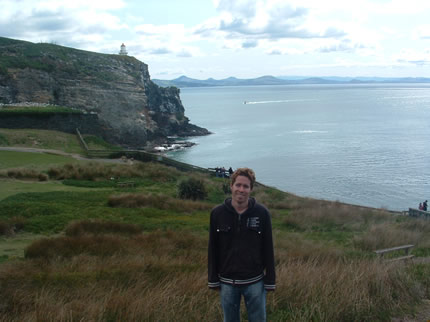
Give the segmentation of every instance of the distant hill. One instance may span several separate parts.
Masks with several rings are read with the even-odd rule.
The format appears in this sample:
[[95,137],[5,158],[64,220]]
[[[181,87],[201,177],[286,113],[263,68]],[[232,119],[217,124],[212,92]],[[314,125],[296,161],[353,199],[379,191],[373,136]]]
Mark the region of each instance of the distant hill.
[[342,84],[373,83],[430,83],[430,78],[394,78],[372,77],[337,77],[333,76],[323,77],[282,76],[278,77],[270,76],[266,76],[250,79],[240,79],[233,77],[218,80],[211,78],[204,80],[193,79],[186,76],[181,76],[172,80],[167,80],[153,79],[152,81],[158,85],[164,87],[174,86],[179,88],[192,87],[225,86],[244,86],[267,85],[281,85],[304,84]]

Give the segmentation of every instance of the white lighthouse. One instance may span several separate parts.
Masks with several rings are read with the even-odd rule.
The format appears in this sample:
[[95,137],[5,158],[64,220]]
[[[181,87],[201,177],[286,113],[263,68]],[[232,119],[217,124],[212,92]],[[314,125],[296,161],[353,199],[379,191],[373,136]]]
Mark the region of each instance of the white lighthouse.
[[128,53],[126,49],[126,47],[123,42],[122,45],[121,44],[119,55],[127,55]]

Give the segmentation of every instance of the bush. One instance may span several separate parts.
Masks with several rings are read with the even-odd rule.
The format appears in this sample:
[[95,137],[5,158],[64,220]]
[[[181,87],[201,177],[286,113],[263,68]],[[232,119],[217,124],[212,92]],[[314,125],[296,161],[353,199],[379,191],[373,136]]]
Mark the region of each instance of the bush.
[[49,180],[49,176],[47,174],[43,173],[39,173],[38,178],[39,181],[47,181]]
[[179,198],[183,199],[202,200],[206,198],[207,196],[207,192],[203,181],[195,178],[190,177],[185,179],[181,180],[178,185],[178,194]]
[[40,181],[46,181],[48,180],[48,176],[35,170],[31,169],[10,169],[6,171],[6,173],[7,177],[11,178],[20,179],[37,179]]

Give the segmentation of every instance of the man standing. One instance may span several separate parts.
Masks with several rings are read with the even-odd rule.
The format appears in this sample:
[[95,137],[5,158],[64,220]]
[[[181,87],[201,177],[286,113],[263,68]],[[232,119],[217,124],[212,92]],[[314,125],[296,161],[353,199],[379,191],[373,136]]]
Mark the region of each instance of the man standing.
[[240,302],[243,295],[245,301],[249,322],[259,322],[266,321],[266,291],[275,291],[275,271],[271,221],[269,211],[250,196],[255,182],[255,174],[250,168],[238,168],[231,177],[231,185],[232,197],[225,200],[225,202],[212,210],[210,220],[208,256],[208,286],[212,289],[220,290],[221,302],[225,322],[233,322],[240,321]]

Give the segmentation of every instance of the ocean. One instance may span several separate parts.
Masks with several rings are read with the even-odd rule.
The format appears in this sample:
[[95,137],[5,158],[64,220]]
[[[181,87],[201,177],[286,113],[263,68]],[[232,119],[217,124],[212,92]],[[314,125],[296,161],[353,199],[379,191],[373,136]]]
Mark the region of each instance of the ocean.
[[257,181],[302,196],[394,210],[406,210],[410,207],[418,207],[418,203],[430,198],[430,84],[338,84],[332,85],[301,85],[187,88],[181,89],[181,99],[185,108],[185,113],[192,123],[206,128],[214,133],[208,136],[187,139],[197,144],[193,147],[166,153],[169,157],[201,167],[249,167],[255,169]]

